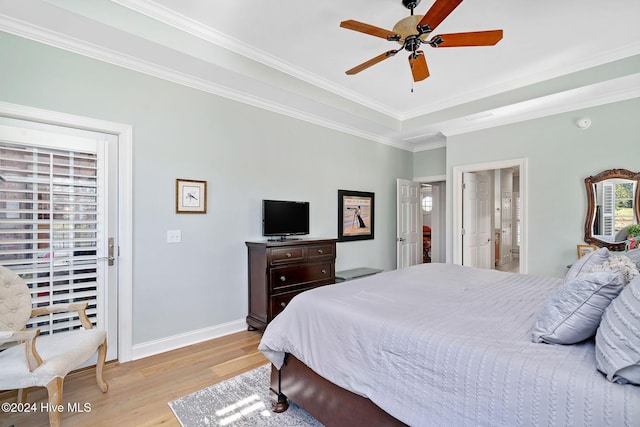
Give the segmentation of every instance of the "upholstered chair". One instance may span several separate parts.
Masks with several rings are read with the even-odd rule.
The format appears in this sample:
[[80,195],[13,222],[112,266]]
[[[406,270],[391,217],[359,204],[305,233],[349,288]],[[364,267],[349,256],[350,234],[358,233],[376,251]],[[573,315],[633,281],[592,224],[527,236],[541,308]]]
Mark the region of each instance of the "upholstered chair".
[[[47,388],[49,405],[62,405],[63,378],[73,369],[77,368],[85,362],[97,351],[96,379],[99,387],[105,393],[109,387],[103,378],[103,370],[106,354],[106,331],[93,327],[86,314],[87,303],[59,304],[32,309],[30,290],[24,281],[14,272],[0,265],[0,348],[9,347],[0,352],[0,390],[18,390],[17,398],[19,403],[26,403],[26,388],[41,386]],[[30,318],[54,313],[76,311],[82,325],[82,329],[39,336],[40,329],[25,329],[25,325]],[[49,421],[51,426],[60,426],[60,411],[49,411]]]

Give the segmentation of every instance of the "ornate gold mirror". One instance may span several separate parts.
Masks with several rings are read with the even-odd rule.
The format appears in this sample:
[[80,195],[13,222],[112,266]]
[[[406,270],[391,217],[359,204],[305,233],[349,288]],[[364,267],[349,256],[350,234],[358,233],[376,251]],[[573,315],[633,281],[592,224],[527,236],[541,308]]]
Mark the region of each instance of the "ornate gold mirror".
[[638,188],[640,181],[640,173],[621,169],[610,169],[584,179],[587,195],[587,212],[584,230],[584,239],[586,243],[619,251],[624,249],[627,238],[626,229],[629,225],[638,223],[640,216],[640,192]]

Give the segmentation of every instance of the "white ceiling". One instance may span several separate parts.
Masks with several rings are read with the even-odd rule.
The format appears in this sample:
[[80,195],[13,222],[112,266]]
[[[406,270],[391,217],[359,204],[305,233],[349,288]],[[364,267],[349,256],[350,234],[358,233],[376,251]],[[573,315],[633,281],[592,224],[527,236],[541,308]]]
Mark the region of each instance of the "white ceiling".
[[[36,40],[237,100],[377,141],[414,151],[440,145],[449,135],[640,96],[640,0],[569,0],[550,2],[515,0],[464,0],[433,33],[504,29],[504,39],[493,47],[439,48],[423,47],[432,76],[421,82],[413,83],[407,59],[408,52],[402,52],[352,77],[344,71],[398,45],[393,42],[339,27],[340,21],[352,19],[388,29],[410,13],[399,0],[326,0],[314,2],[287,0],[153,0],[21,0],[0,0],[0,30]],[[422,0],[414,12],[424,15],[434,0]]]

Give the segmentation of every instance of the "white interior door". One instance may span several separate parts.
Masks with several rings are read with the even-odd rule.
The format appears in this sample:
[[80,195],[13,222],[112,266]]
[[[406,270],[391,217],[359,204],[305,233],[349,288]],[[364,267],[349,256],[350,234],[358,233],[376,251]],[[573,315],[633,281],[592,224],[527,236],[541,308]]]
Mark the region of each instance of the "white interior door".
[[463,254],[462,265],[481,268],[491,268],[491,230],[490,179],[488,175],[468,172],[463,174],[463,211],[462,244]]
[[397,179],[397,267],[398,269],[421,263],[422,261],[422,213],[420,195],[420,184],[409,180]]
[[[3,179],[0,183],[0,264],[16,271],[29,285],[34,306],[76,302],[88,302],[87,314],[92,323],[107,330],[108,348],[108,360],[117,358],[118,351],[117,320],[117,202],[117,140],[112,136],[2,118],[0,125],[0,174]],[[45,321],[39,318],[37,325],[26,325],[40,328],[44,335],[80,328],[79,320],[75,316],[55,314]]]

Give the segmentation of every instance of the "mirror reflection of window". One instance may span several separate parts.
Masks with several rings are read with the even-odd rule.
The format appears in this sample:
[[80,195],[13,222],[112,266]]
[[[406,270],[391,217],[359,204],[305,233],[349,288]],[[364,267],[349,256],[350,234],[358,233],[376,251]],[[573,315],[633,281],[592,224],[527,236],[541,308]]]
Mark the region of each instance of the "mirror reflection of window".
[[617,234],[628,226],[634,223],[634,198],[636,181],[621,179],[608,179],[594,184],[594,190],[596,198],[596,207],[595,220],[593,226],[593,233],[604,240],[609,241],[614,241]]
[[634,223],[633,206],[634,182],[615,183],[615,201],[614,230],[618,231]]

